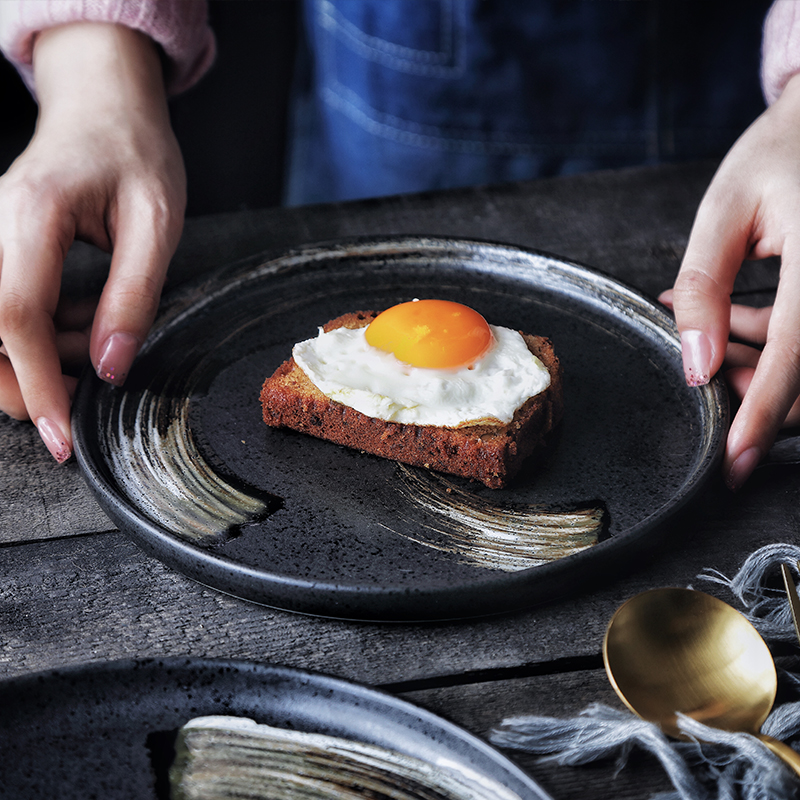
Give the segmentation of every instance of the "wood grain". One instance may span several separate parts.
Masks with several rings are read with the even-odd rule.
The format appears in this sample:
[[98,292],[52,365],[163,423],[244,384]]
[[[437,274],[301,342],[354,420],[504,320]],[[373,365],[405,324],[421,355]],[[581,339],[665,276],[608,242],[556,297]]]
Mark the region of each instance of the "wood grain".
[[[467,728],[488,741],[491,733],[505,718],[523,715],[569,718],[578,714],[593,703],[601,703],[624,711],[602,669],[588,671],[584,670],[515,680],[484,682],[449,688],[405,693],[404,698]],[[623,766],[615,764],[619,754],[584,765],[570,766],[547,761],[539,756],[514,750],[503,750],[506,755],[536,779],[543,788],[559,800],[619,800],[649,796],[672,789],[672,785],[657,759],[644,751],[635,748]]]
[[[661,547],[617,576],[597,575],[597,586],[576,586],[572,598],[504,617],[445,624],[375,624],[306,617],[250,604],[198,585],[146,555],[110,523],[87,488],[75,463],[55,465],[31,425],[0,416],[0,678],[70,664],[135,656],[183,655],[233,657],[312,669],[391,689],[485,736],[505,716],[521,713],[572,714],[595,701],[614,702],[599,657],[604,628],[616,607],[628,597],[653,586],[694,585],[733,600],[720,589],[696,577],[707,566],[732,575],[750,552],[770,542],[797,542],[800,525],[800,466],[760,470],[741,492],[731,496],[716,478],[689,515],[675,522]],[[248,211],[189,220],[169,275],[171,286],[256,252],[281,250],[308,242],[371,234],[428,234],[484,238],[549,251],[598,268],[653,295],[672,284],[686,246],[694,212],[715,165],[703,164],[641,169],[318,207]],[[649,757],[636,756],[617,776],[612,762],[572,768],[541,764],[533,756],[513,756],[557,798],[643,798],[669,787],[659,766]],[[79,244],[70,253],[64,279],[65,290],[79,292],[99,288],[107,268],[107,257]],[[777,283],[777,261],[747,264],[735,286],[738,300],[768,303]]]

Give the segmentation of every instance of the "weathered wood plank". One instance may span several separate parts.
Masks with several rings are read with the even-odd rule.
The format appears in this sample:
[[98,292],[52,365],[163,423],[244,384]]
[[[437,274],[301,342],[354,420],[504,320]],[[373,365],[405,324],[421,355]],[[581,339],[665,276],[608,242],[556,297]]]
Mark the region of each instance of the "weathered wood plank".
[[[490,734],[505,718],[520,715],[546,716],[568,718],[576,715],[593,703],[602,703],[618,709],[624,708],[614,693],[602,668],[506,681],[495,681],[448,688],[405,693],[403,697],[466,728],[488,741]],[[540,757],[519,751],[503,751],[558,800],[623,800],[649,797],[673,787],[657,760],[643,751],[634,749],[624,768],[616,771],[613,757],[581,766],[568,766],[542,762]]]
[[27,422],[18,422],[0,414],[0,545],[14,542],[29,541],[107,530],[114,527],[94,499],[75,461],[59,466],[50,456],[33,425]]
[[623,279],[637,278],[640,288],[653,294],[668,286],[679,265],[697,205],[713,171],[713,165],[684,165],[672,168],[638,169],[596,173],[526,183],[465,189],[297,209],[274,209],[188,220],[184,239],[172,265],[172,280],[179,281],[211,266],[227,263],[265,249],[278,250],[302,243],[373,234],[427,234],[488,239],[545,250],[588,264]]
[[255,606],[204,588],[145,555],[120,532],[0,547],[0,676],[91,660],[174,654],[241,657],[316,669],[363,681],[382,684],[493,669],[507,669],[565,658],[597,656],[609,617],[622,601],[644,589],[665,585],[694,585],[715,593],[718,589],[695,578],[707,566],[732,575],[749,552],[774,541],[799,542],[800,488],[796,466],[758,476],[746,491],[732,497],[711,490],[696,516],[646,563],[634,564],[627,575],[594,588],[586,587],[572,599],[503,617],[456,623],[406,624],[373,624],[320,619]]
[[[507,184],[299,208],[270,208],[187,219],[181,242],[170,267],[168,285],[173,286],[213,268],[264,251],[278,251],[305,243],[367,235],[418,234],[480,238],[535,248],[577,260],[621,278],[635,281],[640,288],[653,294],[668,286],[680,263],[696,209],[715,166],[703,163],[594,173],[522,183]],[[68,256],[64,281],[66,289],[99,290],[109,257],[78,243]]]

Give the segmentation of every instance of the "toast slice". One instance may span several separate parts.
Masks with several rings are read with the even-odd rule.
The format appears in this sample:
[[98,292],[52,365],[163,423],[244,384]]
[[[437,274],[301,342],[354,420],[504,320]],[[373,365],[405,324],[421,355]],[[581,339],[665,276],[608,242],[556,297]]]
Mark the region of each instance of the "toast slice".
[[[291,357],[264,381],[260,396],[264,422],[270,427],[284,427],[392,460],[477,480],[491,488],[503,488],[520,469],[524,460],[544,446],[547,435],[556,427],[563,414],[563,397],[561,365],[548,338],[522,333],[528,348],[544,365],[550,374],[550,385],[542,392],[526,401],[517,409],[511,422],[505,425],[482,424],[455,428],[397,423],[370,417],[325,396],[311,381]],[[327,323],[323,328],[326,332],[341,327],[353,328],[366,327],[378,312],[364,311],[346,314]]]

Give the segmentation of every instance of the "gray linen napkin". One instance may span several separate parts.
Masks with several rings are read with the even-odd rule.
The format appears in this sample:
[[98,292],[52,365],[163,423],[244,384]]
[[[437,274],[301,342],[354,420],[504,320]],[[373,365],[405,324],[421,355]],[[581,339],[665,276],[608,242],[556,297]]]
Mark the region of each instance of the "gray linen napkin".
[[[629,754],[636,747],[649,751],[660,760],[676,791],[657,795],[660,800],[789,800],[798,796],[798,779],[764,744],[750,734],[721,731],[679,715],[679,727],[692,741],[680,742],[667,738],[655,724],[643,721],[630,712],[618,710],[602,704],[593,704],[576,717],[567,719],[531,716],[508,717],[491,734],[491,740],[497,746],[540,754],[544,760],[567,765],[584,764],[602,758],[617,757],[617,769],[624,768]],[[774,641],[796,640],[786,595],[766,583],[783,562],[795,565],[800,556],[800,547],[788,544],[773,544],[757,550],[747,558],[735,576],[729,579],[714,569],[705,569],[697,578],[727,586],[743,607],[743,613],[766,639]],[[800,701],[776,707],[762,726],[762,732],[788,742],[800,734]],[[780,680],[800,688],[800,677],[779,669]]]

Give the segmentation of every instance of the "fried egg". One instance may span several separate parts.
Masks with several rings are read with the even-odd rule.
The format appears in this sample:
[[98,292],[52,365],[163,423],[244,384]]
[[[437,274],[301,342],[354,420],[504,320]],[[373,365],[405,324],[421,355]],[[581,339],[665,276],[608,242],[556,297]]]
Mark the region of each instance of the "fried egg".
[[458,427],[479,424],[503,425],[511,421],[517,408],[550,385],[549,371],[529,350],[520,332],[490,324],[476,311],[458,303],[433,299],[412,301],[391,307],[377,316],[367,327],[355,329],[340,328],[325,332],[320,328],[318,336],[294,345],[293,360],[323,394],[370,417],[406,424]]

